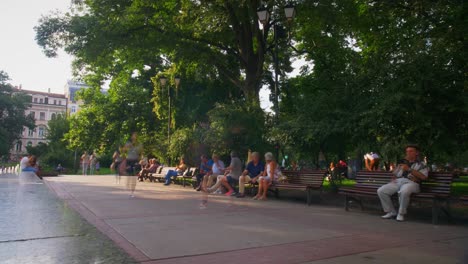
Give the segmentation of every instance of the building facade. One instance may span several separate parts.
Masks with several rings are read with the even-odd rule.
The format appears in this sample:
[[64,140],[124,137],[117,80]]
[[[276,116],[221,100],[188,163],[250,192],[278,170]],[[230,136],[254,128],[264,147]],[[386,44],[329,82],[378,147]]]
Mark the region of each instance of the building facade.
[[14,144],[11,153],[11,159],[16,160],[26,153],[26,146],[36,146],[41,143],[46,143],[46,138],[48,126],[48,122],[56,115],[61,114],[66,114],[67,110],[67,99],[64,94],[58,94],[47,92],[42,92],[17,89],[18,92],[22,92],[31,96],[31,106],[24,114],[32,116],[35,120],[36,127],[34,129],[24,128],[20,139]]
[[82,105],[82,102],[76,98],[76,94],[79,90],[88,88],[89,87],[85,84],[86,83],[69,80],[65,86],[64,89],[65,96],[67,99],[67,114],[69,115],[73,115],[79,111],[80,105]]

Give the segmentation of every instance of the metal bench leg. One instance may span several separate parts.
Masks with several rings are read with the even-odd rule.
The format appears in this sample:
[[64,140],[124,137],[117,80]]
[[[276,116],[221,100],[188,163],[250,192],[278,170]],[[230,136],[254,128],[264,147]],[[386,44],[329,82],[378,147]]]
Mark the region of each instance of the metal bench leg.
[[311,189],[308,189],[307,192],[307,205],[310,206],[311,204],[311,195],[312,197]]
[[438,224],[439,210],[439,204],[437,200],[438,199],[433,199],[432,214],[432,222],[435,226],[436,225]]
[[347,195],[345,195],[345,205],[344,203],[345,207],[344,206],[345,210],[345,211],[349,211],[349,199]]

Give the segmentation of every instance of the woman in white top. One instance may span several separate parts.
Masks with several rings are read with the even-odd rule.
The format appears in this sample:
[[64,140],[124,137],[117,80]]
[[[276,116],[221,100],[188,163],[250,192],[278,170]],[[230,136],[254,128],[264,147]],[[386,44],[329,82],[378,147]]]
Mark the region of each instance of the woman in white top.
[[280,173],[280,168],[278,164],[275,160],[273,154],[269,152],[265,154],[266,166],[264,171],[263,176],[260,176],[258,181],[259,183],[258,191],[257,195],[252,199],[256,200],[266,200],[267,198],[268,189],[272,183],[276,182],[278,180]]

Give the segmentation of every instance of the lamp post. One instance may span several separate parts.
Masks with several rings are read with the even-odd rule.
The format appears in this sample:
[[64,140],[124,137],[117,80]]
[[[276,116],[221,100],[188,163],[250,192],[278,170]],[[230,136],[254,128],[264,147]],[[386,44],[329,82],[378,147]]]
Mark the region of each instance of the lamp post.
[[[278,48],[278,32],[280,15],[277,7],[273,6],[272,13],[271,15],[268,9],[265,5],[263,5],[257,9],[257,14],[259,21],[263,26],[263,30],[268,29],[271,27],[267,27],[270,22],[270,18],[272,17],[271,24],[273,27],[273,32],[274,36],[273,41],[273,48],[274,76],[274,90],[273,94],[270,94],[270,100],[273,101],[275,114],[275,123],[278,124],[279,120],[279,77],[280,69],[279,71]],[[283,7],[284,13],[288,23],[291,23],[296,13],[294,5],[290,2]],[[279,147],[277,143],[275,147],[276,151],[276,158],[279,159],[278,153],[279,151]],[[268,36],[265,33],[264,36]],[[265,38],[265,42],[267,41]]]
[[[171,114],[172,108],[171,110],[172,97],[172,93],[170,85],[169,85],[167,91],[168,89],[168,121],[167,130],[168,142],[168,146],[170,146],[171,140],[171,121],[172,117]],[[168,80],[165,76],[161,76],[159,79],[161,86],[164,87],[166,86]],[[176,89],[178,88],[180,84],[181,78],[177,76],[174,77],[174,82]],[[170,163],[170,157],[168,157],[168,166]]]

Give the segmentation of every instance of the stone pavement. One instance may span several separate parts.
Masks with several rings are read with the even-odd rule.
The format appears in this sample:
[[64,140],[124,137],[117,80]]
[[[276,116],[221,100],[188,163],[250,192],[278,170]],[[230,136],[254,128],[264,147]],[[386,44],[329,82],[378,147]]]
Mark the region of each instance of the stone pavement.
[[118,247],[108,238],[87,222],[63,201],[58,199],[37,177],[21,177],[21,183],[18,176],[14,174],[0,174],[0,264],[40,264],[97,263],[136,263],[131,257]]
[[125,177],[120,184],[115,184],[113,176],[66,176],[44,179],[46,185],[71,207],[139,262],[149,264],[216,263],[267,263],[271,264],[312,263],[467,263],[468,228],[464,226],[448,225],[433,226],[428,218],[426,222],[410,220],[402,223],[391,220],[382,220],[377,213],[353,211],[347,213],[341,208],[323,206],[319,204],[308,207],[303,203],[281,200],[257,201],[210,195],[207,209],[200,209],[199,205],[202,195],[191,188],[171,185],[166,187],[159,183],[138,183],[135,198],[130,198],[125,187]]

